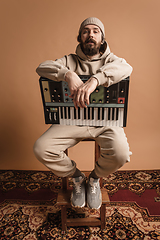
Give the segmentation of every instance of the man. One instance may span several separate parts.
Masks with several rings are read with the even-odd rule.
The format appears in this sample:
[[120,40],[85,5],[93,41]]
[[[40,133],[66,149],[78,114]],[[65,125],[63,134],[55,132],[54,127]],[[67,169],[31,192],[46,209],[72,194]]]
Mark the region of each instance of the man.
[[[102,202],[99,181],[99,177],[106,177],[128,162],[131,154],[123,128],[117,127],[106,127],[72,126],[52,125],[36,142],[34,146],[34,150],[36,157],[52,171],[56,175],[62,177],[68,177],[72,176],[73,180],[73,191],[71,195],[71,202],[73,207],[81,207],[85,206],[86,200],[89,207],[95,209],[100,208]],[[123,59],[118,57],[111,53],[108,45],[105,39],[105,32],[103,23],[98,19],[94,17],[89,17],[83,21],[80,27],[78,38],[79,44],[76,50],[76,54],[71,54],[55,61],[46,61],[37,67],[37,72],[40,76],[48,78],[55,81],[66,81],[68,84],[75,107],[86,108],[89,103],[89,95],[95,90],[98,85],[109,86],[120,81],[131,74],[133,68]],[[100,157],[89,177],[87,185],[87,199],[85,199],[85,175],[76,167],[76,163],[67,156],[64,152],[67,148],[72,147],[84,138],[93,138],[99,144],[101,151]],[[83,83],[78,75],[87,75],[91,76],[87,82]]]

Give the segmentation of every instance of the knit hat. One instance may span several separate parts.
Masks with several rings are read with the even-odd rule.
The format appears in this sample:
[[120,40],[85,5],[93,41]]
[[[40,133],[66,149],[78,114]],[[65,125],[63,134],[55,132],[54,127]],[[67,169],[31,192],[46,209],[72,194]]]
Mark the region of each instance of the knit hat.
[[86,19],[81,23],[79,31],[79,35],[80,34],[82,30],[86,25],[91,25],[89,24],[94,25],[95,25],[99,27],[104,35],[105,38],[105,32],[103,23],[97,18],[95,17],[90,17]]

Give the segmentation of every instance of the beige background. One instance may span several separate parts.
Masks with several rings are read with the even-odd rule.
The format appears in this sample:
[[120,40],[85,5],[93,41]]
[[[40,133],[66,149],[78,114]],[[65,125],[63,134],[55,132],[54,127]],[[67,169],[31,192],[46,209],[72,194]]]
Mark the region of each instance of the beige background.
[[[42,62],[48,59],[56,59],[70,53],[74,53],[77,43],[76,39],[80,23],[86,18],[90,16],[99,17],[104,24],[106,32],[106,39],[113,53],[120,57],[124,58],[133,66],[134,70],[131,77],[130,88],[128,118],[128,124],[125,130],[133,154],[131,158],[131,162],[125,165],[122,169],[160,169],[160,145],[159,140],[160,126],[159,122],[160,116],[159,104],[160,74],[160,68],[159,64],[160,60],[160,33],[159,29],[160,25],[160,13],[159,15],[160,4],[159,0],[91,0],[63,0],[59,1],[53,0],[0,0],[0,16],[1,34],[0,67],[1,71],[0,102],[1,106],[0,115],[0,169],[17,169],[47,170],[35,157],[32,148],[35,141],[48,127],[44,123],[43,111],[38,81],[39,77],[35,72],[36,67]],[[83,170],[90,168],[93,164],[93,143],[82,143],[75,148],[70,150],[70,156],[75,159]]]

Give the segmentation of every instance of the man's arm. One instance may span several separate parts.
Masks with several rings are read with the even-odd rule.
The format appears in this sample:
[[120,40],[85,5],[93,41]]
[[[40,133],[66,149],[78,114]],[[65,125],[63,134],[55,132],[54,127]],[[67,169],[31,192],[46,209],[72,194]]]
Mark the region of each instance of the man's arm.
[[106,60],[106,62],[101,68],[97,70],[97,72],[93,77],[97,78],[98,82],[98,85],[104,85],[105,87],[109,87],[109,86],[118,82],[131,75],[133,69],[132,68],[126,61],[125,59],[117,57],[112,53],[110,53]]
[[[91,92],[90,87],[88,91],[87,85],[86,83],[84,87],[80,88],[80,87],[84,85],[84,83],[83,82],[75,72],[69,70],[66,66],[66,57],[64,57],[55,61],[49,60],[48,60],[40,64],[36,70],[36,71],[40,77],[41,76],[55,81],[66,81],[68,84],[71,94],[70,96],[73,100],[75,107],[77,108],[78,106],[83,107],[87,107],[85,103],[89,104],[89,97],[88,93],[89,92]],[[85,98],[85,102],[84,101],[84,96]],[[87,90],[84,89],[86,89],[87,87]]]
[[93,77],[90,78],[87,82],[83,83],[83,82],[75,72],[70,71],[68,72],[67,72],[65,76],[65,80],[68,84],[71,93],[70,97],[72,98],[76,109],[78,108],[78,106],[82,108],[87,107],[88,104],[89,106],[89,98],[90,94],[94,91],[98,84],[97,79]]
[[51,60],[48,60],[40,64],[36,70],[37,74],[40,76],[45,77],[52,80],[57,81],[64,81],[65,75],[69,70],[66,66],[66,57],[64,57],[55,61]]

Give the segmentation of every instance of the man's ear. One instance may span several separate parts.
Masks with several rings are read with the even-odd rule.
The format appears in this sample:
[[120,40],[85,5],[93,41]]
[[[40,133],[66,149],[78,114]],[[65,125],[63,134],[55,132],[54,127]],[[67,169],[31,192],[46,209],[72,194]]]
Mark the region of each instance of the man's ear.
[[80,42],[81,42],[81,35],[79,34],[77,38],[77,41]]
[[101,44],[104,44],[105,40],[104,34],[102,32],[102,37]]
[[101,45],[103,45],[105,41],[104,38],[103,40],[102,38]]

